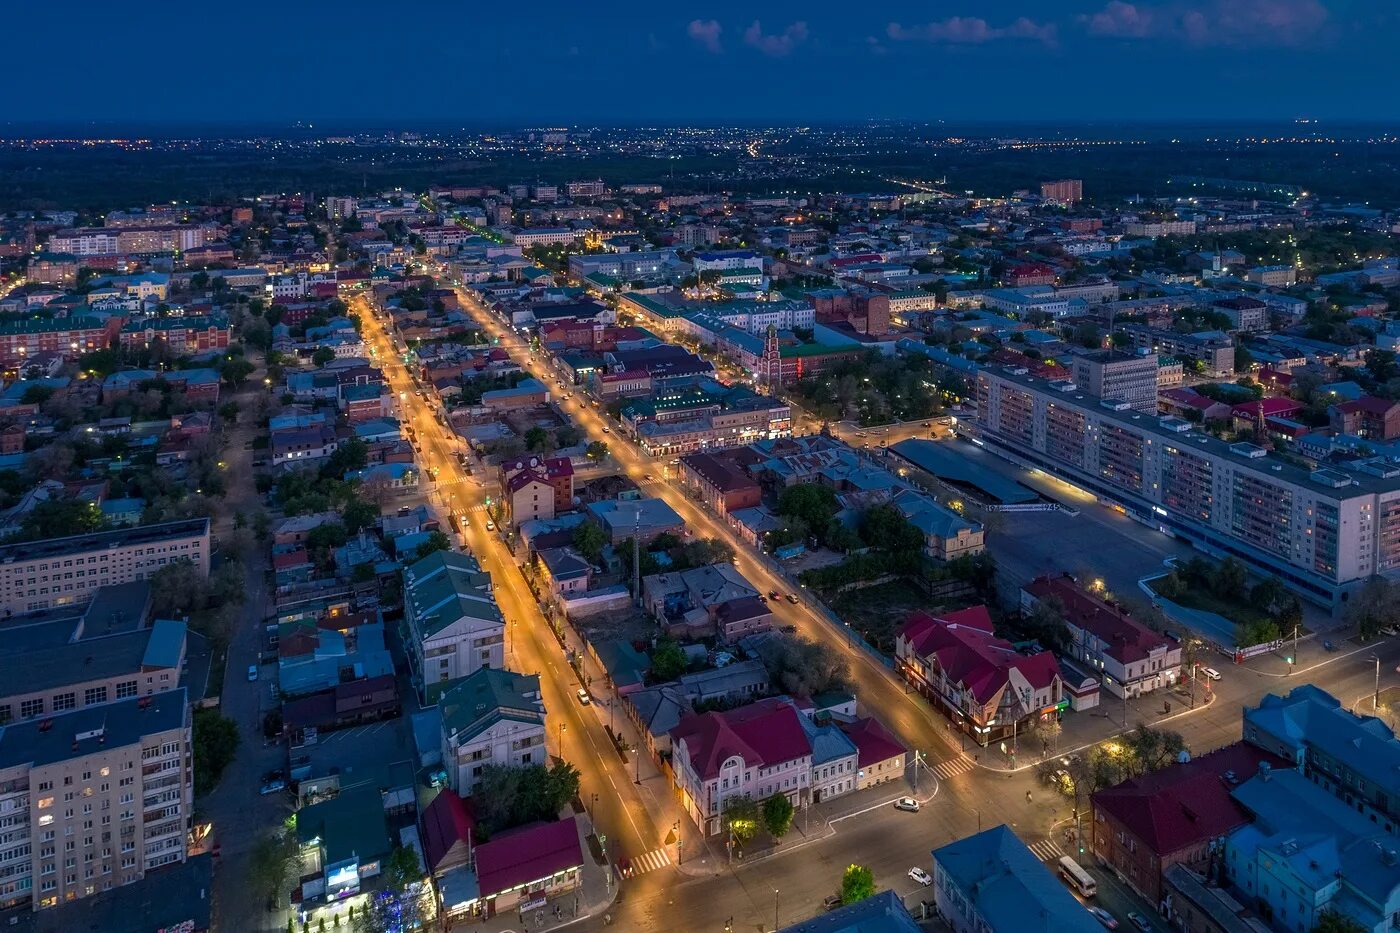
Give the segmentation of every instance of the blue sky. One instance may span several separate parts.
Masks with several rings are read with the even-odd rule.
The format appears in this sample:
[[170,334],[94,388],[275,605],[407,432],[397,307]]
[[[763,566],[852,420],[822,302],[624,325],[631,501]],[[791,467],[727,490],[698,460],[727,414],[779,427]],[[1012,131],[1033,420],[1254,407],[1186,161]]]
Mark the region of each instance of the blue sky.
[[1400,117],[1400,71],[1393,62],[1400,43],[1400,3],[1390,0],[978,0],[876,3],[787,2],[679,4],[628,0],[518,3],[426,0],[395,4],[362,0],[244,0],[224,7],[163,0],[70,0],[66,3],[21,3],[6,11],[11,60],[0,118],[9,121],[142,121],[281,122],[320,120],[509,124],[601,122],[823,122],[872,118],[921,120],[1270,119],[1300,117],[1385,121]]

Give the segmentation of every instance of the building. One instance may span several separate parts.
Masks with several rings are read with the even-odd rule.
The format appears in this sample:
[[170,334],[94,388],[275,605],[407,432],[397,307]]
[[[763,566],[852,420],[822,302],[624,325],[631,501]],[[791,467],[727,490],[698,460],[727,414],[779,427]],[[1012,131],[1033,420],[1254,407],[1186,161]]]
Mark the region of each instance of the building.
[[681,534],[685,526],[683,519],[664,500],[652,498],[642,498],[629,500],[605,500],[588,504],[585,511],[602,526],[610,544],[616,545],[634,537],[645,544],[663,533]]
[[1248,270],[1247,277],[1249,281],[1273,288],[1286,288],[1297,284],[1297,271],[1294,265],[1269,265],[1254,267]]
[[296,812],[295,830],[302,860],[298,891],[304,908],[319,902],[331,903],[359,894],[367,881],[382,874],[385,860],[395,848],[386,817],[384,800],[379,788],[368,783],[341,790],[337,795],[303,807]]
[[71,254],[59,253],[39,253],[30,258],[26,272],[26,279],[28,283],[39,284],[69,286],[75,284],[80,263],[77,257]]
[[354,216],[358,208],[357,199],[353,197],[334,196],[325,198],[325,209],[330,220],[342,220]]
[[1215,875],[1219,839],[1249,821],[1248,813],[1230,796],[1233,788],[1256,773],[1262,761],[1281,765],[1282,760],[1240,741],[1189,761],[1175,764],[1096,792],[1091,797],[1092,824],[1082,826],[1082,836],[1088,838],[1095,858],[1112,869],[1151,904],[1160,904],[1163,897],[1163,873],[1176,864],[1209,876]]
[[[534,481],[543,483],[549,491],[546,497],[550,502],[549,514],[532,517],[552,517],[556,514],[572,510],[574,497],[574,475],[571,460],[566,457],[542,458],[535,455],[502,462],[499,467],[499,475],[502,488],[508,491],[507,500],[513,499],[512,483],[518,476],[528,473]],[[513,508],[512,515],[530,513],[528,508],[525,513],[516,513]],[[526,519],[522,517],[516,520],[517,524]]]
[[157,569],[180,560],[189,560],[203,577],[208,575],[210,555],[210,524],[208,519],[192,519],[56,538],[0,546],[0,609],[7,615],[88,602],[100,587],[148,579]]
[[1208,331],[1189,334],[1179,334],[1173,331],[1140,324],[1127,324],[1120,328],[1138,350],[1145,350],[1198,364],[1203,375],[1214,377],[1228,376],[1234,373],[1235,359],[1235,344],[1230,336],[1220,331]]
[[415,683],[424,698],[435,689],[433,685],[468,676],[483,668],[503,667],[505,621],[493,597],[490,578],[468,554],[440,550],[407,567],[404,572],[404,613],[405,647]]
[[1162,528],[1208,553],[1233,555],[1261,573],[1277,576],[1302,596],[1329,607],[1374,574],[1400,567],[1400,482],[1380,463],[1347,470],[1330,467],[1313,470],[1269,455],[1263,448],[1247,443],[1229,443],[1195,431],[1182,419],[1162,419],[1080,393],[1074,385],[1044,380],[1028,374],[988,368],[977,373],[978,435],[986,446],[1009,459],[1050,472],[1122,508],[1142,523]]
[[123,326],[118,335],[120,346],[125,350],[149,349],[159,344],[176,356],[185,356],[228,348],[232,330],[226,318],[211,316],[191,316],[187,317],[154,317],[132,320]]
[[1073,353],[1073,379],[1078,386],[1091,394],[1107,400],[1126,402],[1134,411],[1155,412],[1157,408],[1158,370],[1158,356],[1151,352],[1123,353],[1112,349]]
[[1031,731],[1037,723],[1055,718],[1068,705],[1059,666],[1050,651],[1022,655],[1008,642],[995,636],[990,616],[983,605],[935,617],[921,611],[913,613],[896,634],[896,669],[912,686],[944,712],[956,728],[984,747],[1005,740],[1014,756],[1018,737]]
[[970,521],[951,509],[945,507],[926,495],[911,488],[904,488],[895,493],[889,500],[924,538],[924,553],[932,559],[945,562],[966,556],[975,556],[985,551],[985,527],[979,522]]
[[932,851],[935,904],[953,933],[1025,933],[1030,930],[1064,933],[1099,933],[1100,923],[1004,823]]
[[713,633],[716,626],[716,617],[722,607],[731,601],[757,599],[759,592],[743,576],[733,563],[724,562],[678,571],[653,574],[642,579],[641,598],[643,608],[662,625],[687,626],[696,635]]
[[1035,262],[1021,264],[1011,267],[1006,273],[1006,283],[1013,288],[1019,288],[1033,286],[1054,285],[1057,277],[1056,270],[1051,266],[1044,263]]
[[116,316],[105,321],[96,317],[79,316],[44,318],[9,318],[0,323],[0,363],[11,367],[41,354],[53,353],[67,361],[88,353],[110,347],[120,321]]
[[567,818],[556,822],[535,824],[506,831],[477,846],[474,851],[474,868],[460,867],[456,875],[444,875],[438,882],[444,914],[454,918],[476,916],[487,918],[516,908],[522,915],[528,910],[542,910],[552,906],[550,898],[557,898],[560,906],[572,901],[563,897],[581,886],[584,857],[577,819]]
[[1129,222],[1124,225],[1125,234],[1130,237],[1143,237],[1154,238],[1171,235],[1192,235],[1196,233],[1197,225],[1195,221],[1166,221],[1162,222]]
[[192,826],[193,800],[192,720],[187,692],[181,688],[6,725],[0,732],[0,813],[6,814],[0,861],[5,867],[0,883],[0,908],[29,903],[38,911],[142,881],[149,871],[186,860],[186,837]]
[[538,675],[526,675],[498,669],[482,668],[444,688],[438,698],[441,721],[441,754],[450,789],[462,796],[470,796],[475,790],[487,765],[518,767],[546,764],[545,741],[545,713]]
[[1400,742],[1380,719],[1348,712],[1335,697],[1312,685],[1301,685],[1283,696],[1272,694],[1265,696],[1258,706],[1243,710],[1244,741],[1284,758],[1303,775],[1367,817],[1386,832],[1400,832],[1400,794],[1396,794],[1396,777],[1400,772]]
[[867,718],[840,721],[839,727],[857,748],[857,782],[856,789],[861,790],[894,780],[902,780],[906,772],[907,750],[882,723],[875,719]]
[[571,199],[580,198],[593,198],[606,196],[608,192],[605,183],[600,179],[572,181],[566,183],[566,196]]
[[1256,773],[1233,790],[1233,798],[1253,819],[1229,834],[1223,842],[1223,876],[1233,889],[1252,902],[1264,920],[1279,930],[1314,930],[1323,912],[1334,911],[1369,933],[1389,933],[1400,927],[1400,840],[1296,770],[1274,770],[1263,763]]
[[589,562],[571,546],[542,548],[537,552],[539,572],[544,589],[556,597],[565,598],[586,593],[590,585],[593,569]]
[[1365,396],[1358,399],[1342,402],[1328,407],[1330,426],[1335,433],[1352,435],[1373,441],[1393,441],[1400,437],[1400,402],[1372,396]]
[[1249,333],[1263,331],[1269,329],[1269,306],[1264,302],[1248,296],[1239,296],[1215,301],[1210,309],[1226,316],[1230,321],[1230,331]]
[[726,517],[735,510],[759,506],[762,500],[760,485],[730,458],[710,453],[692,453],[681,458],[680,479],[684,487],[695,492],[701,501],[721,517]]
[[1042,200],[1051,201],[1070,206],[1079,201],[1083,200],[1083,183],[1081,179],[1063,179],[1052,181],[1042,182],[1040,188]]
[[1070,638],[1067,653],[1099,675],[1108,692],[1119,697],[1133,697],[1175,685],[1181,675],[1182,652],[1181,645],[1131,618],[1126,611],[1082,587],[1069,575],[1041,576],[1021,588],[1022,612],[1030,612],[1043,601],[1052,600],[1061,607]]
[[826,913],[817,915],[789,926],[782,927],[777,933],[919,933],[923,929],[914,919],[895,891],[882,890],[869,897]]
[[749,797],[759,802],[777,793],[787,796],[796,808],[810,803],[811,750],[795,707],[782,699],[773,698],[723,712],[688,713],[671,732],[675,789],[684,808],[708,836],[720,832],[727,801],[735,797]]

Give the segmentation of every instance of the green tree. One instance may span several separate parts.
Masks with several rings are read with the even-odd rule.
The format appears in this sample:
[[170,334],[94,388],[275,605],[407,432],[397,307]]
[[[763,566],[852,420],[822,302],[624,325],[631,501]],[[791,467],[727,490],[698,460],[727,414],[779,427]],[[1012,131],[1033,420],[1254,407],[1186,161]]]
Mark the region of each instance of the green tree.
[[687,667],[686,659],[683,651],[674,641],[667,640],[661,642],[653,651],[651,657],[651,670],[653,678],[659,682],[669,682],[674,680],[684,673]]
[[843,905],[849,905],[865,899],[873,895],[876,890],[872,871],[868,867],[852,864],[845,869],[842,877],[840,897]]
[[539,426],[535,426],[526,431],[524,438],[527,448],[533,452],[542,452],[548,446],[550,439],[550,435],[547,430]]
[[347,503],[341,514],[342,521],[348,534],[352,535],[357,534],[364,529],[372,527],[379,518],[381,513],[380,507],[375,503],[366,499],[356,498]]
[[590,521],[585,521],[576,526],[572,534],[572,544],[581,555],[591,563],[597,563],[601,558],[603,550],[607,542],[606,535],[597,523]]
[[192,744],[194,763],[194,787],[196,795],[202,795],[212,790],[236,755],[241,740],[235,721],[221,715],[214,709],[198,709],[194,712]]
[[320,347],[312,354],[312,362],[319,367],[325,366],[336,358],[334,350],[328,347]]
[[839,508],[834,491],[827,487],[814,484],[802,484],[785,488],[779,498],[777,509],[779,514],[800,519],[811,529],[819,533],[825,529]]
[[152,609],[156,617],[175,618],[204,608],[209,598],[209,587],[206,579],[189,559],[177,559],[155,571],[150,578]]
[[725,803],[723,815],[724,828],[738,844],[742,845],[753,839],[761,826],[761,817],[759,805],[749,796],[735,796],[729,798]]
[[95,503],[78,499],[52,499],[42,501],[23,517],[19,532],[12,540],[25,541],[80,534],[99,530],[106,525],[101,511]]
[[20,398],[21,403],[27,405],[41,405],[55,395],[54,387],[47,385],[38,384],[27,387]]
[[1331,908],[1326,908],[1318,916],[1316,925],[1312,929],[1312,933],[1368,933],[1369,928],[1351,918],[1346,916]]
[[255,369],[254,365],[240,356],[224,362],[221,367],[221,377],[235,387],[240,386]]
[[415,560],[420,560],[439,551],[451,551],[452,543],[449,537],[443,531],[435,530],[430,532],[427,540],[420,544],[415,553]]
[[601,461],[607,457],[609,452],[606,444],[600,441],[592,441],[586,446],[585,453],[588,459],[596,463]]
[[1400,614],[1400,590],[1392,582],[1377,576],[1368,580],[1359,591],[1353,594],[1347,606],[1344,617],[1348,623],[1356,628],[1358,635],[1364,639],[1375,637],[1381,628],[1391,624]]
[[862,513],[860,523],[860,536],[868,546],[896,554],[921,553],[924,546],[923,536],[904,516],[896,506],[888,503],[882,503],[868,508]]
[[1065,608],[1063,603],[1058,597],[1050,596],[1038,601],[1032,610],[1024,619],[1023,627],[1028,638],[1038,641],[1045,646],[1061,651],[1068,647],[1071,639],[1065,616]]
[[385,880],[388,888],[396,893],[403,893],[412,883],[423,880],[424,873],[419,857],[413,849],[402,845],[396,847],[386,859],[384,867]]
[[1125,736],[1121,743],[1135,759],[1129,769],[1136,772],[1133,776],[1158,770],[1176,762],[1187,749],[1185,741],[1181,734],[1167,729],[1159,729],[1140,724]]
[[80,372],[91,372],[100,378],[104,378],[116,372],[121,368],[122,362],[120,355],[116,350],[109,348],[103,348],[86,354],[80,357],[77,362]]
[[782,837],[790,830],[795,812],[793,804],[785,794],[777,792],[764,801],[762,808],[762,816],[765,827],[771,836],[776,840]]
[[281,906],[288,892],[288,880],[300,866],[301,858],[295,834],[291,831],[283,830],[261,836],[255,844],[250,856],[249,874],[253,890],[262,901]]

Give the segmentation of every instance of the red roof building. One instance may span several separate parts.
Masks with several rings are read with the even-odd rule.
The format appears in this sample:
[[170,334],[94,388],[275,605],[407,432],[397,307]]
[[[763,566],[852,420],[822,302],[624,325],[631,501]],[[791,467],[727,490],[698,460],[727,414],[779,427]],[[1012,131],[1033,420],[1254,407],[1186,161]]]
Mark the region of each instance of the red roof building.
[[503,832],[475,849],[476,872],[481,899],[489,916],[538,897],[570,889],[578,885],[583,862],[582,849],[575,820],[568,818],[552,823],[539,824]]
[[858,780],[857,789],[864,789],[887,780],[904,776],[907,750],[884,725],[875,719],[869,717],[852,721],[838,721],[837,725],[857,748]]
[[469,865],[476,823],[470,800],[462,798],[449,788],[444,788],[423,811],[421,816],[424,854],[428,870],[435,876],[455,868]]
[[936,617],[921,611],[912,613],[896,637],[896,666],[906,680],[947,715],[954,725],[983,746],[1026,733],[1040,722],[1056,717],[1067,703],[1058,663],[1050,652],[1023,653],[993,633],[992,621],[984,606],[977,606]]
[[1053,285],[1056,277],[1056,272],[1054,268],[1044,263],[1026,263],[1011,268],[1007,274],[1007,283],[1012,287],[1021,287],[1035,285]]
[[1380,441],[1390,441],[1400,437],[1400,402],[1372,396],[1365,396],[1358,399],[1337,404],[1329,408],[1331,428],[1339,434],[1347,434]]
[[1163,873],[1172,865],[1181,863],[1203,875],[1211,876],[1212,860],[1223,854],[1211,851],[1211,842],[1250,821],[1248,813],[1230,795],[1237,785],[1257,774],[1263,762],[1272,767],[1288,767],[1287,761],[1240,741],[1188,762],[1172,765],[1092,794],[1092,846],[1097,858],[1107,864],[1153,905],[1161,902]]

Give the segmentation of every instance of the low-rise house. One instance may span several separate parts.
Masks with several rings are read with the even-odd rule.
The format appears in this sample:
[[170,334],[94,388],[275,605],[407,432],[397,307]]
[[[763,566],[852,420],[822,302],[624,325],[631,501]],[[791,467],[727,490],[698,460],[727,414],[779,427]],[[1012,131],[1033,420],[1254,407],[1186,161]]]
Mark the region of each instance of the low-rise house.
[[1028,733],[1037,723],[1055,718],[1066,705],[1059,666],[1050,651],[1024,655],[1006,641],[995,636],[989,613],[982,605],[936,617],[921,611],[911,614],[896,636],[896,667],[906,680],[947,715],[955,727],[983,746],[1006,740],[1014,753],[1019,736]]
[[559,547],[546,549],[538,552],[538,565],[540,569],[542,581],[549,592],[557,596],[564,596],[586,592],[589,587],[592,575],[591,565],[573,547]]
[[325,425],[274,433],[271,437],[272,466],[280,466],[291,463],[315,462],[330,456],[339,446],[340,440],[335,431]]
[[902,489],[889,500],[923,536],[925,554],[934,560],[949,561],[966,556],[974,556],[985,551],[985,529],[981,523],[970,521],[923,494],[909,489]]
[[689,713],[671,733],[675,784],[683,806],[708,836],[720,832],[727,802],[734,797],[749,797],[760,801],[776,793],[784,794],[797,808],[810,802],[811,751],[796,708],[783,699],[769,699],[725,712]]
[[1104,688],[1116,697],[1133,697],[1175,685],[1181,676],[1182,652],[1181,645],[1131,618],[1126,611],[1082,587],[1069,575],[1038,577],[1021,589],[1022,612],[1030,612],[1043,601],[1052,600],[1061,607],[1070,637],[1067,653],[1100,674]]
[[487,765],[521,767],[545,763],[545,713],[538,675],[525,675],[503,670],[484,668],[464,678],[449,683],[436,698],[441,716],[441,759],[448,776],[449,787],[461,796],[470,796],[475,790]]
[[1038,857],[1004,824],[933,850],[933,889],[939,913],[954,933],[1024,933],[1029,929],[1052,930],[1058,933],[1100,933],[1102,926]]
[[304,807],[297,812],[296,831],[302,862],[299,903],[308,906],[323,902],[330,903],[359,893],[367,880],[383,873],[383,860],[391,853],[393,846],[379,789],[370,785],[343,790],[335,796]]
[[631,500],[606,500],[587,504],[586,511],[601,525],[607,536],[609,543],[616,545],[635,536],[643,543],[648,543],[663,533],[680,534],[685,528],[684,520],[664,500],[652,498],[640,498]]
[[[757,601],[758,590],[746,580],[732,563],[724,562],[677,572],[654,574],[642,580],[642,604],[644,609],[662,625],[686,629],[695,634],[715,634],[720,607],[732,601],[750,599]],[[737,637],[744,635],[744,608],[735,607],[731,624]],[[755,619],[753,626],[761,626],[761,619]]]
[[851,720],[841,720],[839,726],[857,748],[858,756],[857,789],[861,790],[893,780],[902,779],[906,770],[907,750],[882,723],[872,717]]

